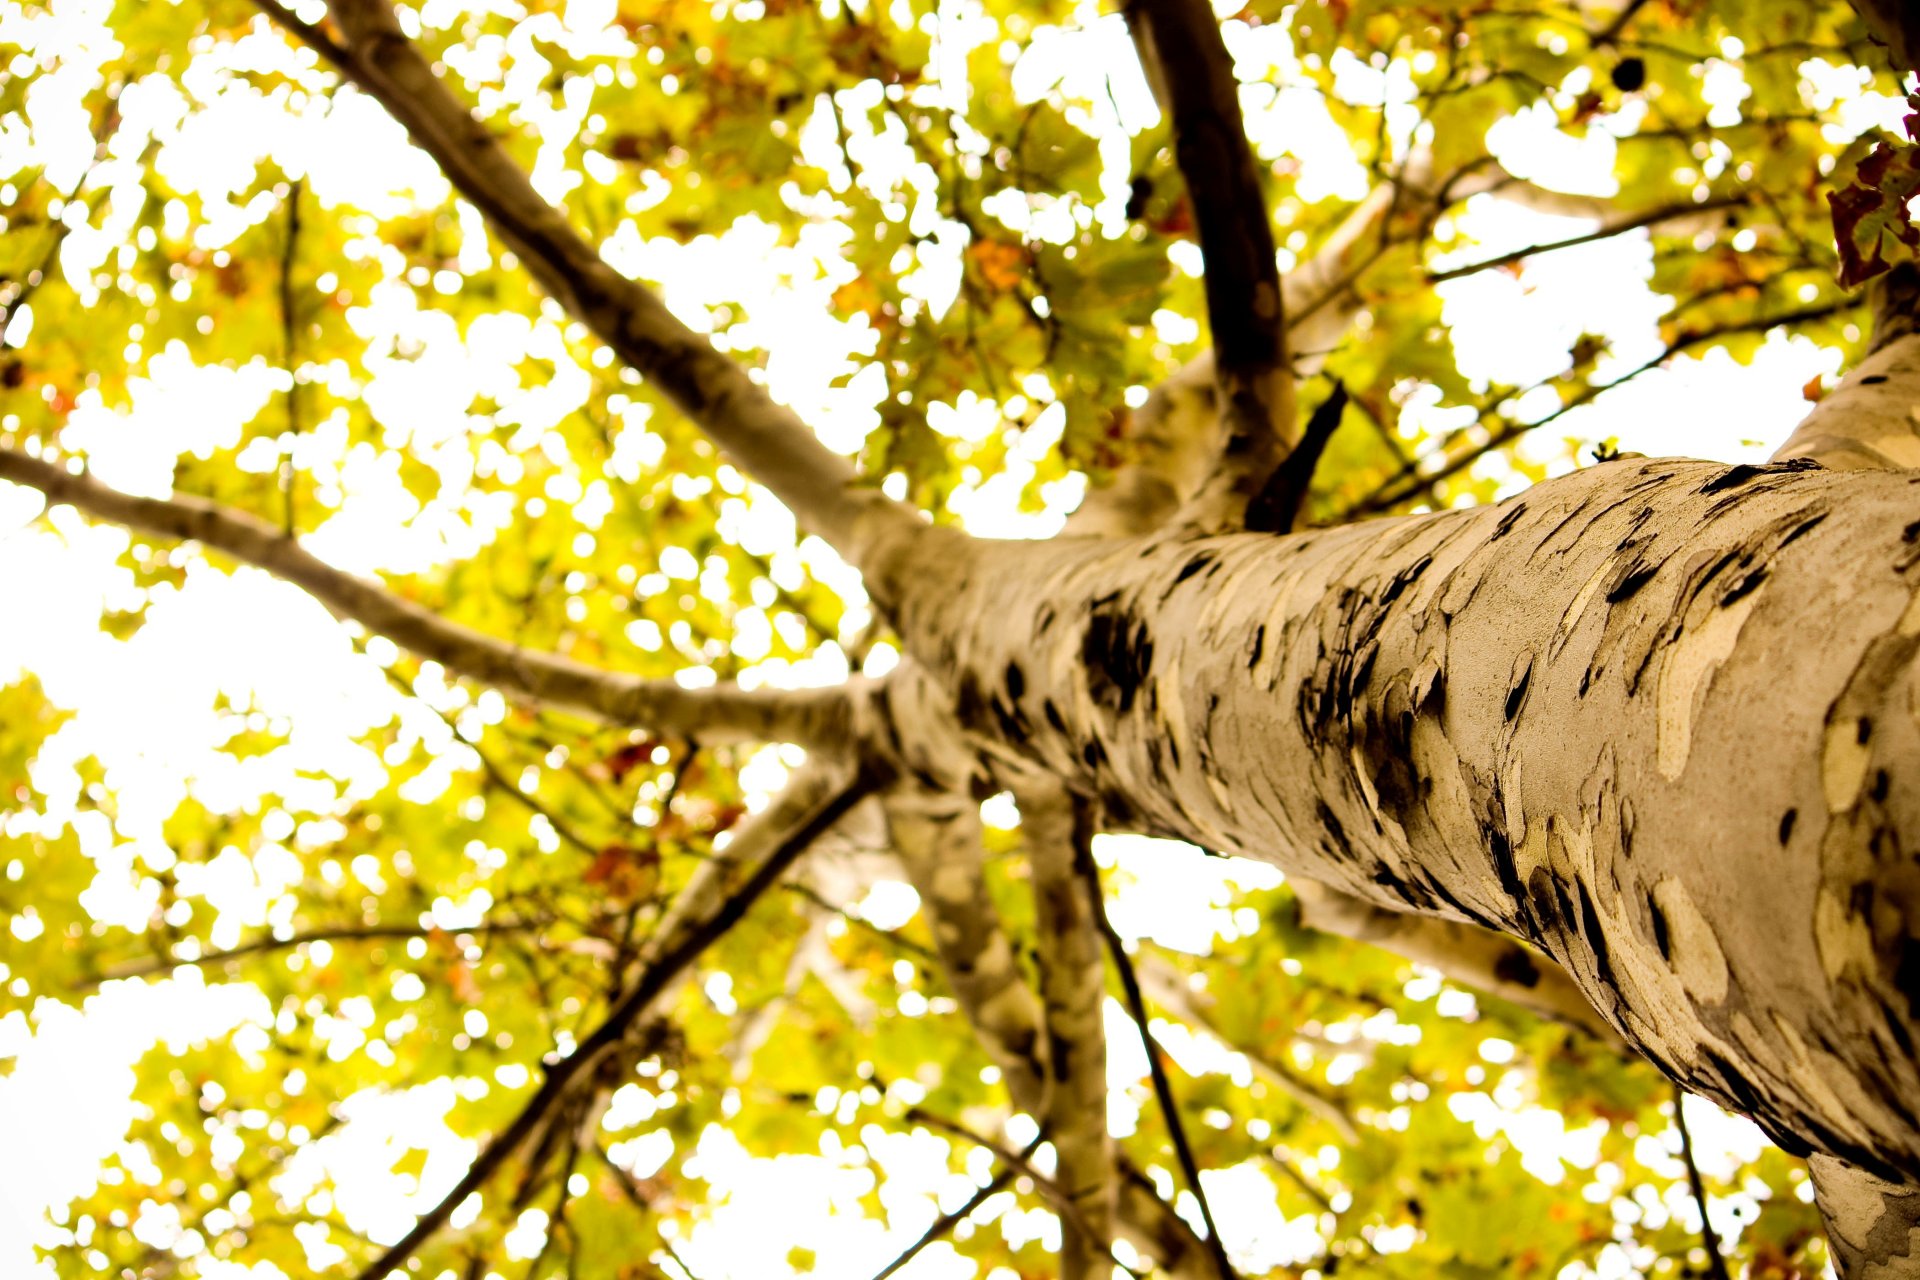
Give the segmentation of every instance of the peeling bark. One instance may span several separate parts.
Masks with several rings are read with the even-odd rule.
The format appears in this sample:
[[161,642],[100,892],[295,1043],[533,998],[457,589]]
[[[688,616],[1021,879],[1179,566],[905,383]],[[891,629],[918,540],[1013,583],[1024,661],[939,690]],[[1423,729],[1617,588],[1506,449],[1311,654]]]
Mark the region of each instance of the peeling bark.
[[1920,1275],[1920,1187],[1892,1183],[1861,1172],[1831,1158],[1816,1154],[1808,1160],[1836,1269],[1847,1280],[1911,1280]]
[[1373,902],[1508,931],[1552,955],[1627,1041],[1687,1086],[1751,1117],[1791,1151],[1823,1150],[1890,1177],[1920,1171],[1919,1076],[1911,1046],[1920,1026],[1920,955],[1913,944],[1920,875],[1903,851],[1920,838],[1920,734],[1912,660],[1920,645],[1914,486],[1902,475],[1626,459],[1548,482],[1505,504],[1298,535],[1035,545],[970,543],[934,530],[899,548],[900,623],[910,648],[963,689],[961,720],[982,739],[1019,740],[1028,758],[1101,798],[1113,824],[1270,860]]
[[1002,1075],[1014,1107],[1042,1121],[1050,1112],[1052,1086],[1050,1051],[1040,1000],[1028,985],[986,881],[978,803],[969,795],[901,788],[884,798],[894,842],[906,873],[928,913],[934,943],[950,988]]
[[1437,970],[1449,979],[1506,1000],[1539,1015],[1574,1027],[1623,1052],[1626,1046],[1557,963],[1505,934],[1469,924],[1393,910],[1309,880],[1297,879],[1291,882],[1301,909],[1301,922],[1308,927],[1373,945]]

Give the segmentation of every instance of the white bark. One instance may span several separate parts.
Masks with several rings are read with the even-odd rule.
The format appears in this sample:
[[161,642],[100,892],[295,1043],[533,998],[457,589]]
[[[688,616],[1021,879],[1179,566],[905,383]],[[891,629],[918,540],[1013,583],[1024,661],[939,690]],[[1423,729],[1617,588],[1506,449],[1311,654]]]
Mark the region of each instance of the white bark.
[[1549,482],[1502,506],[1351,526],[1308,535],[1039,545],[974,544],[934,531],[898,548],[899,619],[910,649],[950,677],[960,719],[984,738],[1019,739],[1030,758],[1100,795],[1114,823],[1269,860],[1377,903],[1507,930],[1553,955],[1628,1041],[1688,1086],[1754,1118],[1789,1149],[1825,1151],[1887,1176],[1920,1174],[1919,1076],[1911,1046],[1920,1025],[1920,873],[1901,851],[1920,841],[1920,734],[1912,660],[1920,645],[1914,486],[1899,475],[1630,459]]
[[1104,1031],[1105,973],[1101,937],[1093,918],[1085,878],[1090,868],[1090,826],[1082,804],[1057,786],[1019,794],[1034,898],[1036,949],[1052,1073],[1048,1131],[1058,1155],[1057,1180],[1078,1211],[1063,1240],[1061,1280],[1097,1276],[1109,1252],[1116,1196],[1114,1152],[1107,1125],[1107,1057]]
[[1291,881],[1301,909],[1301,922],[1308,927],[1376,946],[1437,970],[1450,979],[1504,999],[1541,1016],[1571,1025],[1617,1049],[1626,1046],[1557,963],[1506,935],[1474,925],[1394,910],[1307,879]]

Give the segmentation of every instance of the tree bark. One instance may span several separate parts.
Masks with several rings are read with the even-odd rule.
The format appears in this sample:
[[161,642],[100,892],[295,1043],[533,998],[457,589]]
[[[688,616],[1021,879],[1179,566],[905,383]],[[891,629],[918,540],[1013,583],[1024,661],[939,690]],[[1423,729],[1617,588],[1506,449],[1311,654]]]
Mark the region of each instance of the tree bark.
[[909,647],[949,682],[961,723],[1101,797],[1113,824],[1268,860],[1376,903],[1505,930],[1552,954],[1625,1039],[1685,1085],[1753,1118],[1790,1151],[1824,1151],[1893,1181],[1920,1175],[1919,1077],[1912,1047],[1920,1026],[1920,874],[1907,851],[1920,841],[1920,697],[1911,662],[1920,648],[1915,481],[1901,474],[1828,472],[1805,462],[1733,467],[1681,460],[1621,460],[1546,483],[1502,505],[1282,537],[991,545],[932,530],[896,547],[899,621]]

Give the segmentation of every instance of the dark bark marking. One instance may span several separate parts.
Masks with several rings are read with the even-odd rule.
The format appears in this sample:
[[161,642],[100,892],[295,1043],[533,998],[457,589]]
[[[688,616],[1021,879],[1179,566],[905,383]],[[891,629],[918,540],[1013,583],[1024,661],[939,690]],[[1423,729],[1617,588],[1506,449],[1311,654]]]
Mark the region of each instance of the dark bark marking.
[[1880,375],[1876,374],[1863,377],[1859,381],[1859,385],[1879,385],[1887,382],[1888,378],[1884,375]]
[[1052,699],[1048,698],[1043,703],[1043,711],[1044,717],[1051,728],[1057,733],[1063,736],[1070,736],[1066,723],[1057,705]]
[[1894,1007],[1883,1000],[1881,1006],[1885,1021],[1904,1058],[1912,1059],[1915,1055],[1915,1045],[1906,1023],[1913,1016],[1911,1006],[1908,1017],[1903,1018]]
[[1902,536],[1903,541],[1909,544],[1920,542],[1920,520],[1916,520],[1904,527]]
[[1249,670],[1257,668],[1262,658],[1266,636],[1266,625],[1263,623],[1257,626],[1252,643],[1250,657],[1247,665]]
[[1751,593],[1761,585],[1769,574],[1768,568],[1763,565],[1756,568],[1728,591],[1722,598],[1720,602],[1721,607],[1729,606]]
[[1564,888],[1545,867],[1535,867],[1529,875],[1525,902],[1537,937],[1544,938],[1552,931],[1571,932],[1575,929],[1575,909]]
[[1532,656],[1528,654],[1521,658],[1521,666],[1506,696],[1504,706],[1504,720],[1510,724],[1516,717],[1524,704],[1529,687],[1533,664]]
[[1670,927],[1664,913],[1651,893],[1646,896],[1654,942],[1663,960],[1671,965],[1671,942]]
[[1351,851],[1343,825],[1323,800],[1316,800],[1316,814],[1330,841],[1330,852],[1336,856],[1344,859],[1350,856]]
[[1486,840],[1496,875],[1503,889],[1514,903],[1517,912],[1524,906],[1526,899],[1525,887],[1519,877],[1510,841],[1503,830],[1491,824],[1483,824],[1482,834]]
[[1517,944],[1505,949],[1495,963],[1494,974],[1500,980],[1529,989],[1536,987],[1542,976],[1540,969],[1530,953]]
[[1113,597],[1103,597],[1103,604],[1097,604],[1088,623],[1082,646],[1082,659],[1088,669],[1089,694],[1097,704],[1123,714],[1130,710],[1152,664],[1154,645],[1146,623],[1124,608],[1111,608]]
[[1769,475],[1785,474],[1821,468],[1821,464],[1811,459],[1794,458],[1775,463],[1759,464],[1737,464],[1703,486],[1698,492],[1704,496],[1728,491]]
[[1779,825],[1779,843],[1785,847],[1790,841],[1797,819],[1797,808],[1789,808],[1781,817]]
[[1407,587],[1415,583],[1432,563],[1432,555],[1424,556],[1412,565],[1396,574],[1378,600],[1379,607],[1385,609],[1398,599]]
[[1018,702],[1024,694],[1026,685],[1023,671],[1017,662],[1011,660],[1007,666],[1005,674],[1005,684],[1009,696],[1013,701]]
[[1910,1020],[1920,1021],[1920,939],[1907,937],[1900,940],[1900,955],[1893,974],[1894,985],[1908,1001],[1908,1016]]
[[1215,562],[1216,554],[1209,550],[1203,550],[1193,555],[1181,568],[1174,579],[1175,585],[1181,583]]
[[984,730],[987,714],[987,702],[977,678],[971,670],[963,670],[957,680],[955,716],[964,727],[977,731]]
[[[1781,549],[1795,541],[1818,526],[1828,518],[1828,512],[1821,512],[1802,522],[1789,532],[1781,541],[1779,545]],[[1916,522],[1914,528],[1920,528],[1920,522]]]
[[1578,898],[1580,929],[1592,954],[1598,981],[1611,993],[1617,993],[1618,987],[1601,921],[1587,886],[1581,882],[1575,883]]
[[1657,575],[1660,566],[1656,564],[1646,566],[1630,565],[1623,569],[1604,598],[1609,605],[1620,604],[1635,595]]
[[1522,501],[1515,501],[1501,517],[1491,535],[1486,539],[1489,543],[1497,541],[1506,536],[1525,513],[1528,505]]

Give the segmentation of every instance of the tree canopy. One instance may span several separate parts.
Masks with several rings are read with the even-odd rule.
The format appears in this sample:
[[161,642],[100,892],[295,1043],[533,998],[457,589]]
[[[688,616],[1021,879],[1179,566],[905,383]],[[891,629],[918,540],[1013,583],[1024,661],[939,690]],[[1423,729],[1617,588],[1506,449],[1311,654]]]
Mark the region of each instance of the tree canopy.
[[[45,1101],[88,1054],[132,1105],[72,1142],[85,1167],[29,1189],[33,1153],[9,1154],[32,1217],[8,1240],[55,1276],[714,1277],[836,1275],[987,1276],[1078,1274],[1469,1277],[1819,1275],[1829,1257],[1804,1164],[1639,1062],[1545,955],[1456,923],[1444,939],[1267,865],[1141,837],[1115,807],[898,743],[884,778],[845,742],[917,722],[910,677],[939,663],[903,639],[888,591],[938,566],[875,562],[862,551],[921,519],[995,538],[1221,528],[1221,502],[1274,533],[1482,504],[1629,450],[1763,459],[1874,335],[1860,282],[1887,267],[1909,289],[1916,138],[1875,6],[1763,0],[1254,1],[1237,10],[1146,0],[1124,13],[1056,0],[335,0],[3,0],[0,19],[0,471],[0,941],[0,1109]],[[1026,710],[961,684],[935,713],[1018,740]],[[1095,614],[1086,655],[1123,703],[1142,645]],[[75,1011],[121,1036],[88,1050]],[[1721,379],[1689,400],[1676,364]],[[883,689],[895,720],[843,695]]]

